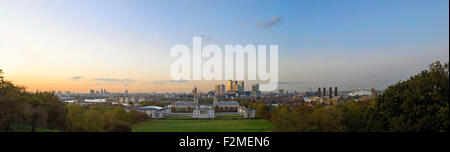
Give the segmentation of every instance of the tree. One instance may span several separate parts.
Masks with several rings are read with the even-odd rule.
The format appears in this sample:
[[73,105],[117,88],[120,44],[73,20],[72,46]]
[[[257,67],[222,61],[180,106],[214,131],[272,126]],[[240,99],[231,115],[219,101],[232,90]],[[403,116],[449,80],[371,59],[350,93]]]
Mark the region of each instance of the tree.
[[148,119],[148,117],[144,112],[133,110],[132,109],[129,113],[131,123],[134,123],[132,124]]
[[103,115],[104,125],[103,129],[104,128],[107,131],[120,132],[124,132],[131,131],[130,122],[130,118],[128,114],[125,110],[124,108],[119,107],[115,108],[116,109],[106,111]]
[[367,111],[368,125],[369,131],[400,131],[415,132],[422,131],[445,132],[449,131],[449,67],[447,62],[444,66],[438,61],[429,65],[429,69],[423,71],[416,75],[412,76],[407,81],[402,81],[388,87],[382,95],[378,96],[374,102],[373,101]]
[[70,131],[69,132],[73,131],[78,132],[82,131],[86,131],[84,127],[84,122],[85,124],[84,117],[85,116],[84,114],[85,110],[83,106],[76,105],[72,104],[68,105],[67,104],[68,114],[67,112],[66,125],[66,131]]
[[267,115],[266,114],[269,110],[269,106],[267,104],[259,102],[256,107],[255,112],[255,116],[258,118],[263,118]]
[[99,132],[104,131],[103,126],[103,121],[101,113],[99,111],[91,110],[86,110],[83,115],[84,119],[83,124],[84,131],[95,132]]
[[0,70],[0,131],[12,131],[11,125],[27,121],[31,114],[25,109],[29,107],[27,104],[25,96],[22,96],[24,89],[23,87],[17,86],[10,82],[4,79],[2,70]]

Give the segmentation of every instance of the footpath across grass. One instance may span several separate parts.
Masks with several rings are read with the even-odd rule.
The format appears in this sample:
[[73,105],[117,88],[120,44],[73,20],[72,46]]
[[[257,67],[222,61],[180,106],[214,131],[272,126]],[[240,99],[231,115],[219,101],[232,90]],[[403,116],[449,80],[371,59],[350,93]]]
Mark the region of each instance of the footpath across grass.
[[256,120],[149,120],[137,124],[132,126],[132,131],[135,132],[270,132],[272,128],[271,122],[267,120],[258,119]]

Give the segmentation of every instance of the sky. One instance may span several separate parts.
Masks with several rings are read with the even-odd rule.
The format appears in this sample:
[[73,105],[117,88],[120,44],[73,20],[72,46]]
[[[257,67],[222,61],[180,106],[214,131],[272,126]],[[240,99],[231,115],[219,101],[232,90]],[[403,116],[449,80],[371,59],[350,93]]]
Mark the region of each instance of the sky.
[[[384,89],[389,85],[408,78],[424,69],[433,61],[449,62],[449,0],[323,0],[317,1],[305,0],[285,1],[251,0],[240,1],[236,0],[113,0],[16,0],[0,0],[0,67],[7,79],[24,86],[29,90],[56,90],[78,92],[87,92],[91,89],[98,90],[104,88],[112,92],[122,92],[127,89],[131,92],[182,92],[189,91],[195,86],[203,91],[212,90],[215,85],[225,81],[171,81],[169,74],[170,66],[177,58],[170,57],[170,48],[177,44],[184,44],[191,47],[193,36],[202,36],[202,44],[215,44],[222,46],[229,44],[250,44],[279,45],[279,88],[291,91],[306,91],[320,87],[332,87],[337,86],[343,90],[351,88],[369,88]],[[251,84],[256,82],[248,81],[245,89],[249,90]]]

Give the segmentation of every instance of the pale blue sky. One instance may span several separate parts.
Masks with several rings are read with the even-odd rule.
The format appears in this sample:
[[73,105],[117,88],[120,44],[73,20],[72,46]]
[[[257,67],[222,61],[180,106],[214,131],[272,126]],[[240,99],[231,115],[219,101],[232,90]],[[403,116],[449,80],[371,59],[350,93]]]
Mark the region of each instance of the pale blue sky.
[[[344,89],[352,87],[375,87],[379,90],[399,80],[403,80],[425,68],[427,64],[437,60],[448,62],[449,38],[449,0],[323,0],[268,1],[246,0],[242,1],[196,0],[162,0],[158,1],[110,0],[18,1],[0,0],[0,54],[10,54],[9,58],[0,60],[0,67],[14,80],[36,89],[44,85],[45,79],[24,77],[32,73],[38,77],[51,77],[63,81],[75,76],[83,77],[80,81],[69,83],[60,87],[85,93],[87,88],[101,87],[112,88],[117,91],[126,89],[137,92],[152,91],[169,91],[171,87],[166,87],[159,83],[168,80],[170,63],[175,59],[169,57],[169,48],[175,44],[184,44],[191,45],[193,36],[204,35],[207,43],[223,44],[278,44],[280,48],[280,82],[296,82],[291,85],[283,84],[280,88],[303,91],[320,86],[338,86]],[[131,79],[136,81],[127,85],[93,82],[96,78],[119,79]],[[183,86],[189,88],[202,83],[189,82],[182,84],[171,84],[175,87]],[[203,85],[203,88],[213,89],[212,85]],[[83,87],[71,87],[79,83]],[[270,19],[279,19],[271,23]]]

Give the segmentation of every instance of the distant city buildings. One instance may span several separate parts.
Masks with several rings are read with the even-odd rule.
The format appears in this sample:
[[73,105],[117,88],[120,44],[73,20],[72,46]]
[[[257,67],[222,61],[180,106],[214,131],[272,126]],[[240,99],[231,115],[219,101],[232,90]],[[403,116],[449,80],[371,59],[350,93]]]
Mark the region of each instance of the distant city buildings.
[[252,96],[255,97],[260,97],[261,95],[261,91],[259,89],[259,84],[255,84],[253,85],[252,86]]

